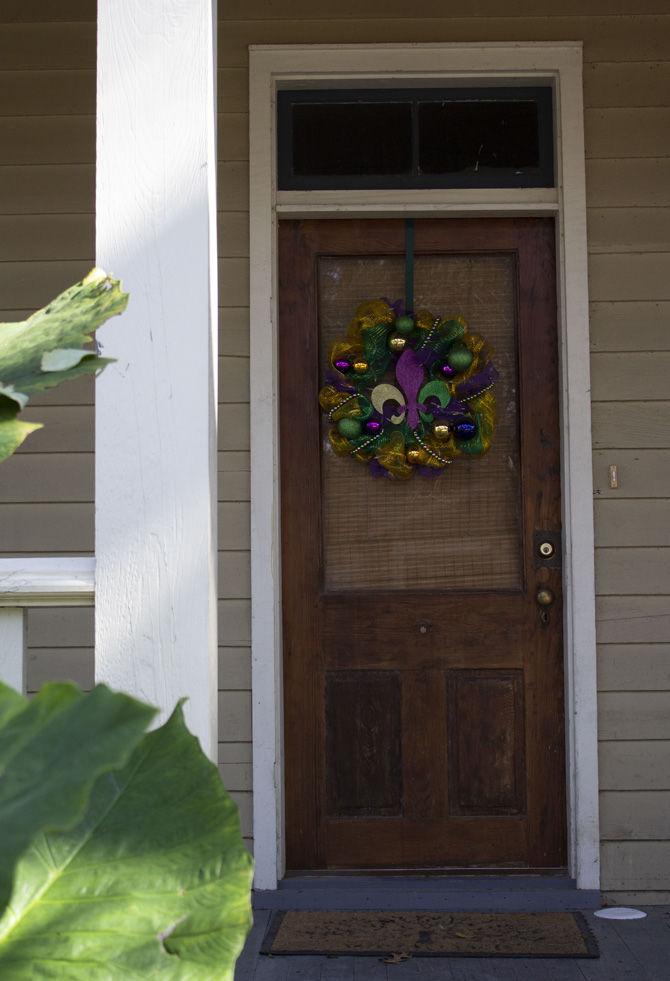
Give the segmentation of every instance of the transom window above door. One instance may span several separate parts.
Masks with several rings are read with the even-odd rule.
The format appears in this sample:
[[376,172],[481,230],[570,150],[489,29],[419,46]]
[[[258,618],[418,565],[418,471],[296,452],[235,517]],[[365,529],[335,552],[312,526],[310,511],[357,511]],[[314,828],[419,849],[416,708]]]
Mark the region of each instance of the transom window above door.
[[550,86],[529,87],[289,90],[278,92],[277,111],[278,145],[278,186],[280,190],[508,187],[554,187],[553,94]]

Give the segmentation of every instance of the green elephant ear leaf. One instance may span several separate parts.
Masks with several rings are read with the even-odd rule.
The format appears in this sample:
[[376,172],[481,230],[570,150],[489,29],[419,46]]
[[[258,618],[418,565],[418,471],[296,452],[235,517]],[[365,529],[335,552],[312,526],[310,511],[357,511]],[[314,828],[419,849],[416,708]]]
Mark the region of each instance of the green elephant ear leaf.
[[18,422],[16,417],[32,394],[83,375],[97,372],[111,361],[82,346],[92,341],[94,331],[110,317],[123,312],[128,302],[128,295],[122,292],[119,281],[113,279],[100,269],[93,269],[83,280],[63,292],[49,304],[26,320],[12,323],[0,323],[0,396],[0,461],[7,458],[39,424]]
[[12,455],[31,433],[42,428],[42,423],[31,423],[22,421],[16,418],[3,418],[0,413],[0,462]]
[[165,725],[144,737],[123,769],[101,776],[94,787],[85,816],[71,831],[39,834],[20,860],[11,902],[0,924],[0,976],[19,981],[56,977],[85,981],[129,981],[156,977],[189,981],[232,981],[235,962],[251,923],[250,894],[252,864],[241,838],[237,808],[223,788],[216,767],[205,757],[196,738],[187,731],[180,705]]
[[124,765],[147,728],[156,710],[125,695],[114,693],[101,685],[85,696],[74,684],[46,684],[34,699],[28,700],[4,685],[0,685],[0,909],[4,910],[10,896],[16,863],[37,833],[45,830],[70,828],[84,817],[93,785],[100,775]]

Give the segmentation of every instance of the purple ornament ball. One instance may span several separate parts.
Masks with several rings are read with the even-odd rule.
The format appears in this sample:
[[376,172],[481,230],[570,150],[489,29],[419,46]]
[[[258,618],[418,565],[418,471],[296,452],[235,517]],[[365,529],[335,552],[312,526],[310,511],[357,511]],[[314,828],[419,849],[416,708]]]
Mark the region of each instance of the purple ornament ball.
[[440,372],[442,376],[449,379],[453,377],[457,374],[456,370],[447,362],[445,362],[440,365]]
[[352,367],[352,363],[345,359],[337,359],[334,363],[334,367],[340,372],[344,374],[348,373]]
[[382,427],[382,423],[377,420],[371,419],[365,423],[365,428],[370,435],[376,435],[381,431]]

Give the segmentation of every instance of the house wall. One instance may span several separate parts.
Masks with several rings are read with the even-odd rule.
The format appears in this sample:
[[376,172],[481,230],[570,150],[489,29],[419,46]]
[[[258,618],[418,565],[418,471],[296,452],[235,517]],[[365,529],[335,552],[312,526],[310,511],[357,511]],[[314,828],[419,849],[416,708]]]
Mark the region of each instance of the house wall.
[[[221,359],[220,502],[220,759],[223,776],[240,805],[245,835],[251,836],[248,320],[248,44],[270,43],[584,40],[584,57],[598,614],[601,764],[602,882],[608,896],[620,902],[670,902],[670,383],[670,21],[660,0],[511,0],[474,0],[466,12],[451,0],[425,0],[413,6],[389,0],[220,0],[219,85]],[[0,7],[0,213],[0,312],[16,318],[80,276],[92,264],[93,238],[95,7],[91,0],[18,0]],[[3,554],[92,551],[92,387],[83,381],[53,393],[35,415],[50,427],[3,468],[0,490],[0,543]],[[91,613],[83,610],[30,613],[28,680],[32,687],[48,677],[69,676],[91,684]],[[608,465],[618,464],[620,490],[609,490]]]
[[[59,291],[81,278],[94,264],[95,121],[95,3],[88,0],[39,0],[4,0],[0,5],[0,321],[22,319],[50,300]],[[93,549],[93,381],[88,377],[34,400],[25,416],[46,423],[16,456],[3,464],[0,476],[0,547],[2,554],[90,554]],[[26,683],[31,691],[50,678],[72,677],[88,688],[93,682],[93,612],[91,608],[28,611]]]

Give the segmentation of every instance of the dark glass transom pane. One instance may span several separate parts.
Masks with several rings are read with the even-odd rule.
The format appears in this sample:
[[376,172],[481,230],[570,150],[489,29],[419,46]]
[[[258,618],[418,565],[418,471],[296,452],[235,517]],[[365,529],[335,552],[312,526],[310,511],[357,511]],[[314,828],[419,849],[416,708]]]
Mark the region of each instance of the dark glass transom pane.
[[409,103],[335,103],[331,104],[301,104],[293,107],[292,120],[293,173],[298,176],[319,175],[410,175],[412,168],[412,148],[411,144],[412,108]]
[[278,95],[278,182],[280,190],[481,187],[549,187],[554,185],[553,98],[550,86],[497,88],[316,90],[280,91]]
[[480,101],[470,100],[438,103],[423,103],[418,106],[419,132],[419,170],[425,174],[465,173],[478,174],[486,170],[507,169],[518,173],[536,171],[540,164],[538,132],[538,104],[533,101]]

